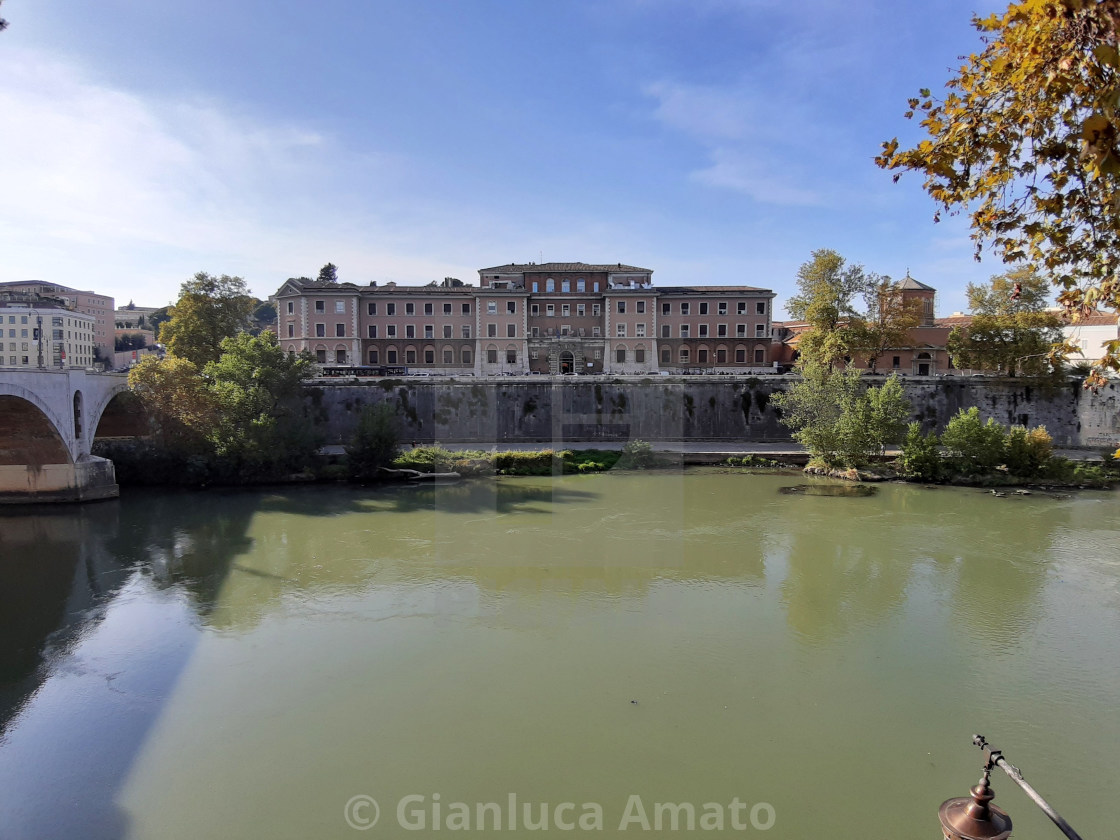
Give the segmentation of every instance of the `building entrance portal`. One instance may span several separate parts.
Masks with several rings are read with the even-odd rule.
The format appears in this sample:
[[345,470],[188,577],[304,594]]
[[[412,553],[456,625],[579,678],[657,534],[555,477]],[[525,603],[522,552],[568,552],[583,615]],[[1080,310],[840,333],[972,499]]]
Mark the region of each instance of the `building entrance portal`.
[[561,374],[574,374],[574,357],[573,352],[565,351],[560,354],[559,360],[560,370]]

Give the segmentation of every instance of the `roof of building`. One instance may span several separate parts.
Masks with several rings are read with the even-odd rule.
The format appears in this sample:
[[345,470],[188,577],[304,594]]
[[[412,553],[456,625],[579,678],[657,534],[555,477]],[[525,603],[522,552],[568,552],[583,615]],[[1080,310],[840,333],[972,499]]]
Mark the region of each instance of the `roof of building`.
[[899,282],[898,287],[903,290],[909,290],[936,291],[935,288],[920,282],[911,277],[908,270],[906,276]]
[[1116,326],[1119,322],[1120,314],[1116,313],[1107,313],[1095,312],[1089,315],[1081,317],[1075,321],[1070,316],[1066,315],[1060,316],[1063,324],[1069,326]]
[[695,292],[721,292],[725,293],[758,292],[773,294],[771,290],[759,287],[743,286],[720,285],[718,286],[662,286],[657,288],[662,294],[685,294]]
[[544,263],[509,264],[479,269],[480,272],[532,273],[565,272],[608,272],[627,271],[652,273],[652,269],[644,268],[620,263],[612,264],[588,264],[580,262],[550,262]]

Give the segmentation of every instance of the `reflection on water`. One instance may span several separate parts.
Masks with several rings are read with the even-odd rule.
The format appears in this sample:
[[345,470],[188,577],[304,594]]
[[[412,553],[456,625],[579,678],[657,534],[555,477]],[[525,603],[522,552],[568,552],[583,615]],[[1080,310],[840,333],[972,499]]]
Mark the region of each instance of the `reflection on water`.
[[878,491],[875,486],[864,484],[842,483],[816,483],[781,487],[778,492],[788,495],[799,494],[813,496],[842,497],[858,498],[873,496]]
[[[114,503],[0,515],[0,824],[2,837],[350,837],[341,808],[354,793],[375,793],[385,804],[415,792],[474,802],[518,793],[523,801],[603,801],[609,835],[630,792],[665,801],[768,800],[778,815],[772,836],[864,836],[867,796],[891,802],[901,820],[935,827],[936,804],[975,782],[977,759],[967,741],[979,729],[1007,750],[1084,834],[1103,834],[1120,816],[1112,796],[1120,698],[1120,505],[1116,494],[1090,493],[1073,498],[997,497],[970,490],[889,485],[858,501],[821,497],[826,481],[783,496],[788,477],[697,472],[512,479],[390,489],[296,488],[265,492],[127,495]],[[1024,835],[1047,832],[1025,803],[996,786]],[[883,774],[893,760],[909,769]]]

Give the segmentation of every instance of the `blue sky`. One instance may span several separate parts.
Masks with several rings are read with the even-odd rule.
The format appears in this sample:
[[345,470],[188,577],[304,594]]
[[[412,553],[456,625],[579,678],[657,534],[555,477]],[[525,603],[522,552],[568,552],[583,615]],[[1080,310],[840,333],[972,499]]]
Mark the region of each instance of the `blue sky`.
[[42,279],[105,292],[124,302],[161,306],[175,299],[180,283],[198,270],[239,275],[263,298],[290,276],[313,275],[325,261],[335,262],[344,281],[424,283],[450,276],[477,283],[477,268],[512,261],[626,262],[653,268],[655,285],[746,284],[775,289],[781,303],[794,291],[796,270],[816,248],[829,247],[878,274],[911,275],[940,289],[939,314],[965,308],[964,287],[1003,270],[993,256],[975,264],[966,226],[958,218],[932,223],[935,208],[912,175],[895,184],[871,162],[882,140],[919,136],[901,113],[920,86],[938,87],[979,41],[968,18],[1001,8],[998,2],[831,0],[503,0],[318,0],[194,0],[8,0],[1,11],[11,26],[0,37],[0,280]]

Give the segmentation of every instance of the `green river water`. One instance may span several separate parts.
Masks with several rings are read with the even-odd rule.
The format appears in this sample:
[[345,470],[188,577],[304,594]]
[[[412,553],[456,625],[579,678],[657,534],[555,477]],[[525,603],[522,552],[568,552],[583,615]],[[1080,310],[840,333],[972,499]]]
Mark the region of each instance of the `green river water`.
[[[127,493],[118,501],[80,507],[7,511],[0,517],[0,838],[337,838],[441,836],[466,822],[474,834],[526,836],[544,808],[549,834],[599,836],[671,834],[668,809],[656,831],[657,803],[688,803],[696,812],[695,830],[686,832],[687,808],[678,809],[680,834],[780,838],[939,837],[937,806],[977,782],[982,757],[969,738],[979,731],[1000,748],[1086,839],[1116,837],[1120,811],[1120,492],[995,497],[980,490],[884,485],[873,496],[848,498],[779,492],[804,478],[706,470],[491,480],[446,487],[378,489],[311,487],[247,492]],[[1060,838],[1034,805],[998,772],[995,801],[1012,814],[1016,837]]]

